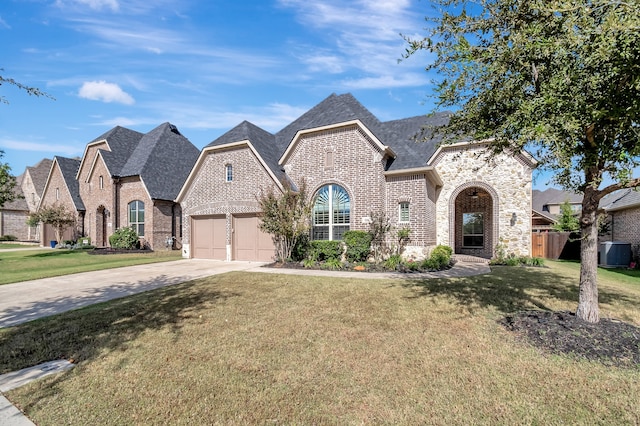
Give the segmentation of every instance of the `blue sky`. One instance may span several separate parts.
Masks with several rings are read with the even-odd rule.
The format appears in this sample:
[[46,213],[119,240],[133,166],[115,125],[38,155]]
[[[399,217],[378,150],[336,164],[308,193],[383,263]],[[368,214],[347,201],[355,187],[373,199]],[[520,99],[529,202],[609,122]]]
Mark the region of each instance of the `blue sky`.
[[[6,153],[3,159],[16,175],[46,156],[81,156],[86,144],[118,124],[144,133],[167,121],[175,126],[200,149],[245,119],[272,132],[280,129],[332,93],[351,93],[382,121],[430,113],[430,79],[424,69],[429,60],[425,52],[398,63],[406,45],[400,35],[419,36],[426,24],[424,17],[433,11],[428,0],[247,0],[1,0],[0,7],[1,75],[44,90],[56,99],[36,98],[7,85],[0,86],[0,93],[10,104],[0,104],[0,149]],[[542,187],[547,181],[541,176],[534,181],[534,187]]]

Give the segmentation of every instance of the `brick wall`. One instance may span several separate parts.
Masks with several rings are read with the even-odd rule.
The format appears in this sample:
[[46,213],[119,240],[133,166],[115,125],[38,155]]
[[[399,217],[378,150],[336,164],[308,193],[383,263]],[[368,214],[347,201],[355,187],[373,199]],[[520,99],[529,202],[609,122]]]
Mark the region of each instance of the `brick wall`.
[[[260,192],[276,186],[273,179],[248,146],[242,145],[227,149],[212,151],[204,151],[204,158],[200,159],[195,177],[191,183],[181,202],[182,216],[182,232],[183,256],[190,257],[190,216],[219,215],[225,215],[227,219],[227,229],[226,244],[230,248],[232,225],[232,214],[255,213],[260,211],[256,198]],[[233,179],[230,183],[226,181],[225,167],[229,164],[233,167]]]
[[[109,173],[100,155],[94,163],[97,147],[98,146],[106,147],[101,145],[96,145],[88,148],[80,169],[79,177],[79,192],[86,209],[86,214],[84,220],[84,224],[85,234],[90,237],[94,245],[99,246],[108,246],[108,238],[115,230],[115,212],[113,184]],[[100,185],[100,179],[102,176],[102,188]]]
[[[351,210],[351,230],[368,230],[368,223],[362,218],[368,218],[371,212],[385,211],[387,206],[385,179],[383,173],[382,154],[372,141],[355,125],[302,135],[285,165],[285,169],[294,182],[300,182],[302,178],[306,179],[311,198],[325,184],[337,184],[343,187],[350,196]],[[327,162],[327,154],[332,156],[333,161]]]
[[0,236],[11,235],[15,237],[19,240],[29,240],[29,227],[25,224],[29,216],[27,212],[22,211],[0,210]]
[[[423,247],[435,245],[436,240],[435,205],[435,187],[425,178],[424,173],[404,176],[392,176],[387,178],[386,183],[387,204],[385,208],[394,228],[393,235],[396,229],[407,227],[411,229],[409,246]],[[409,202],[410,223],[399,223],[399,206],[400,202]]]
[[632,249],[636,250],[635,246],[640,245],[640,207],[611,212],[612,219],[611,224],[612,241],[619,241],[631,243]]

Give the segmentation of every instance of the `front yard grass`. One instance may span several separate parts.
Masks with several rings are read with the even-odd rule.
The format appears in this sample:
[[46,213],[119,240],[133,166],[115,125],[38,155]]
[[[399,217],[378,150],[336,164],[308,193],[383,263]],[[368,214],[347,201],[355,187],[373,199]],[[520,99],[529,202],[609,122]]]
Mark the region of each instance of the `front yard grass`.
[[85,250],[49,249],[40,250],[0,251],[0,284],[5,284],[23,281],[105,269],[181,259],[181,251],[163,251],[144,253],[114,254],[104,255],[91,255]]
[[[0,374],[53,359],[73,359],[78,365],[71,371],[10,391],[6,396],[24,410],[38,425],[79,424],[129,425],[134,424],[372,424],[638,424],[640,420],[640,368],[618,368],[569,356],[552,355],[535,349],[497,323],[507,314],[525,309],[575,310],[578,278],[573,265],[550,261],[547,268],[498,267],[489,275],[455,279],[415,280],[378,280],[325,278],[238,272],[219,275],[149,292],[0,330]],[[640,286],[621,285],[609,277],[600,280],[601,313],[640,326]]]

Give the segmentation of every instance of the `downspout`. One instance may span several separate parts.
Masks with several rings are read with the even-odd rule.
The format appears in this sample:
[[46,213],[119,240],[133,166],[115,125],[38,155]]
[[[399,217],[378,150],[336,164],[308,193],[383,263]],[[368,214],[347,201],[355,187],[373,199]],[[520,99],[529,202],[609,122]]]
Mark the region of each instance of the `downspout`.
[[114,220],[114,227],[112,230],[112,232],[119,228],[119,188],[120,180],[117,176],[113,178],[114,182],[114,217],[113,222]]

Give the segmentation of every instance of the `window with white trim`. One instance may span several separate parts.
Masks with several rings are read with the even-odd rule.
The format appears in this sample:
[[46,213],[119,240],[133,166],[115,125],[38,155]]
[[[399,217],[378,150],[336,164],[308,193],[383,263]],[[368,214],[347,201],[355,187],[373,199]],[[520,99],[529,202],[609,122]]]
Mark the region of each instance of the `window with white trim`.
[[348,194],[345,189],[338,185],[330,184],[322,187],[318,192],[315,199],[312,214],[313,227],[312,232],[312,240],[341,240],[344,233],[350,229],[350,199]]
[[140,237],[144,236],[145,228],[144,230],[145,211],[144,202],[139,200],[135,200],[128,204],[129,218],[129,226],[136,231],[136,232]]
[[475,212],[471,213],[463,213],[463,246],[471,248],[482,248],[484,245],[484,214],[481,212]]
[[225,167],[225,178],[226,182],[232,182],[233,180],[233,168],[231,164],[226,164]]
[[409,202],[400,202],[399,205],[399,214],[398,221],[401,223],[406,223],[410,222],[410,217]]

